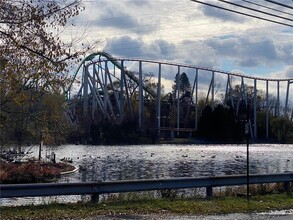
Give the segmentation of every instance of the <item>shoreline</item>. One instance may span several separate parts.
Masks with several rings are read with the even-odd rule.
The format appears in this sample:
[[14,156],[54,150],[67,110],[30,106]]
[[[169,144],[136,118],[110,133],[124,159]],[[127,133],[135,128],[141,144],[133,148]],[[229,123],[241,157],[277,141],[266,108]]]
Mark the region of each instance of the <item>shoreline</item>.
[[[165,139],[161,138],[163,139],[159,139],[156,144],[186,144],[205,145],[218,145],[233,144],[237,145],[238,144],[246,144],[248,143],[244,141],[240,142],[230,141],[232,142],[226,141],[210,140],[202,138],[171,138]],[[280,143],[276,141],[270,140],[257,140],[257,141],[250,139],[249,142],[249,144],[276,144],[289,145],[293,144],[293,142]]]
[[76,172],[80,169],[79,168],[73,165],[71,166],[76,167],[72,170],[70,171],[66,171],[59,173],[62,175],[68,175]]

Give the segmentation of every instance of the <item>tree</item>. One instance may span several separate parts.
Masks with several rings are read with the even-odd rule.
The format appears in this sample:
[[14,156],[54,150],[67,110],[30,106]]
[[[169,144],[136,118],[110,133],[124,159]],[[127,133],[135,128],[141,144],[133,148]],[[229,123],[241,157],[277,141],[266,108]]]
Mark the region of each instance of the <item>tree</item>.
[[[79,57],[92,48],[90,47],[82,47],[77,50],[73,49],[73,41],[69,42],[62,41],[60,35],[66,26],[70,18],[78,15],[84,8],[80,0],[44,1],[14,0],[16,1],[0,0],[0,7],[0,91],[0,116],[6,120],[0,120],[1,136],[2,140],[6,131],[16,130],[15,134],[21,138],[21,132],[28,127],[18,125],[13,129],[8,122],[18,117],[24,120],[31,120],[34,107],[46,92],[61,92],[60,88],[64,87],[68,81],[67,74],[70,64],[79,61]],[[79,39],[73,39],[77,43]]]
[[[65,27],[69,19],[79,14],[83,7],[78,0],[64,1],[42,1],[34,2],[26,0],[18,1],[13,1],[5,0],[0,2],[0,41],[1,79],[0,83],[2,96],[8,92],[13,93],[14,97],[18,99],[22,96],[23,89],[15,88],[15,84],[19,83],[27,89],[34,87],[43,88],[48,88],[58,90],[66,81],[66,75],[64,74],[72,61],[78,61],[79,56],[83,55],[88,49],[73,50],[73,42],[65,42],[61,40],[60,34]],[[9,100],[5,99],[0,101],[2,106]]]
[[65,104],[63,95],[56,93],[47,93],[44,94],[36,112],[35,120],[32,120],[33,126],[30,127],[31,131],[35,136],[39,134],[39,130],[43,131],[42,132],[43,140],[45,144],[53,144],[57,145],[62,142],[65,142],[65,138],[72,129],[72,127],[68,120],[65,118],[64,107]]
[[201,137],[210,138],[220,141],[240,141],[242,133],[241,130],[241,126],[234,116],[233,109],[225,107],[220,104],[215,107],[214,112],[211,107],[212,106],[207,105],[204,109],[200,118],[199,123],[199,134]]
[[12,100],[6,103],[1,107],[0,111],[2,116],[3,116],[3,120],[1,120],[1,142],[6,144],[9,140],[13,140],[20,146],[29,135],[28,128],[30,122],[34,116],[36,107],[39,103],[37,101],[33,101],[37,95],[35,91],[27,90],[22,93],[26,98],[26,100],[31,100],[31,102],[27,101],[23,101],[22,99],[17,100],[13,100],[13,96],[10,97]]
[[186,73],[184,71],[180,76],[180,81],[179,88],[183,95],[184,94],[187,92],[190,92],[191,87],[190,84],[189,79]]
[[[190,93],[191,87],[188,76],[187,75],[184,71],[182,74],[177,73],[175,77],[174,83],[172,87],[173,89],[173,93],[175,98],[177,96],[177,92],[179,89],[179,98],[183,98],[190,97]],[[177,84],[177,78],[179,82],[178,86]],[[178,78],[179,76],[179,80]],[[177,85],[177,89],[176,87]]]
[[213,113],[211,106],[208,105],[203,109],[202,114],[199,121],[199,127],[198,125],[199,131],[200,136],[205,137],[210,137],[211,135],[211,129],[213,125],[213,119],[212,121]]
[[293,129],[293,122],[287,118],[285,117],[277,117],[272,119],[271,119],[270,123],[273,134],[277,137],[278,141],[282,142],[286,142],[286,140],[288,137],[290,133],[290,130],[292,133]]

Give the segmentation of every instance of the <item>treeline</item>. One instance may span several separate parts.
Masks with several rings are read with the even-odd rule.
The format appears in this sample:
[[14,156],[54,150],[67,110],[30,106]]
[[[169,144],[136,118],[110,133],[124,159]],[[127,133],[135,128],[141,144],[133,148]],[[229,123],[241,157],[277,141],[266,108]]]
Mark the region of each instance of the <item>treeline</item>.
[[[107,121],[98,110],[94,112],[83,112],[82,99],[77,105],[75,118],[73,122],[68,103],[63,94],[71,83],[68,73],[74,65],[80,62],[82,57],[94,48],[97,42],[87,43],[81,43],[81,48],[75,44],[81,39],[74,39],[70,42],[63,42],[58,34],[54,36],[52,30],[62,32],[71,18],[77,16],[84,8],[80,1],[74,0],[69,4],[62,4],[58,1],[53,1],[49,3],[45,1],[32,2],[10,1],[0,1],[0,8],[4,13],[0,14],[2,24],[0,34],[0,133],[0,146],[12,145],[37,144],[42,140],[46,145],[54,145],[64,143],[121,144],[154,143],[158,133],[156,129],[157,120],[161,120],[161,126],[175,128],[179,114],[181,128],[195,128],[195,105],[197,105],[199,114],[198,131],[195,137],[201,137],[223,141],[241,141],[243,137],[243,120],[230,103],[224,100],[217,100],[215,108],[211,109],[210,104],[201,99],[196,103],[191,94],[192,89],[186,73],[178,73],[174,81],[173,90],[168,94],[162,94],[162,110],[159,119],[156,115],[156,100],[145,95],[143,126],[139,127],[137,119],[138,111],[137,94],[137,84],[133,82],[127,82],[131,95],[130,100],[133,107],[133,117],[126,116],[119,122]],[[285,117],[279,117],[270,110],[269,119],[269,136],[281,142],[292,141],[292,121]],[[257,124],[251,126],[257,126],[258,138],[266,138],[266,112],[263,105],[265,98],[258,94],[257,119]],[[145,75],[144,82],[156,92],[157,84],[151,80],[151,75]],[[236,85],[233,92],[233,97],[239,97],[240,86]],[[246,87],[248,96],[252,98],[253,87]],[[175,105],[180,101],[180,108],[178,113]],[[112,83],[119,89],[119,80]],[[274,106],[272,98],[270,106]]]
[[[257,124],[255,125],[253,123],[253,114],[252,110],[240,113],[240,115],[236,116],[233,108],[218,104],[213,111],[210,106],[206,106],[203,111],[199,122],[198,137],[210,138],[210,139],[218,141],[235,142],[241,142],[246,139],[245,126],[247,122],[247,113],[250,117],[249,118],[250,122],[249,126],[250,132],[249,137],[255,138],[255,141],[275,141],[281,143],[293,143],[293,122],[286,117],[280,116],[282,117],[274,116],[271,112],[268,116],[268,132],[269,140],[266,139],[266,111],[261,111],[257,112]],[[257,137],[254,137],[254,125],[256,127]]]
[[[132,102],[134,111],[134,117],[125,116],[124,120],[120,123],[113,122],[105,119],[99,110],[95,111],[94,118],[90,111],[86,115],[83,111],[83,100],[79,100],[76,104],[76,120],[72,121],[69,116],[69,107],[62,93],[50,90],[45,91],[41,90],[36,87],[30,87],[26,88],[20,83],[14,87],[19,87],[23,89],[23,97],[19,100],[8,101],[14,99],[8,94],[4,97],[7,102],[2,107],[0,112],[1,124],[1,145],[10,144],[15,144],[20,145],[38,143],[42,140],[46,145],[58,145],[64,143],[87,144],[139,144],[143,143],[148,144],[154,143],[159,139],[157,127],[158,119],[156,116],[156,100],[146,97],[144,105],[143,124],[142,128],[138,126],[138,105],[135,94],[132,98]],[[195,128],[195,105],[197,103],[198,115],[197,132],[193,133],[193,138],[199,138],[210,141],[236,143],[243,142],[246,137],[245,131],[246,115],[249,114],[251,123],[250,126],[253,132],[255,125],[257,130],[257,138],[262,140],[266,139],[266,114],[265,107],[263,104],[262,97],[258,97],[257,116],[257,124],[253,125],[253,112],[251,108],[248,113],[244,102],[240,102],[237,112],[228,100],[217,100],[213,109],[210,102],[202,98],[195,104],[191,94],[191,90],[189,80],[186,74],[182,73],[179,80],[175,79],[173,89],[169,94],[165,94],[161,102],[161,114],[160,121],[161,127],[172,128],[177,128],[177,103],[179,98],[180,105],[179,110],[180,124],[180,128]],[[293,142],[293,122],[285,117],[279,117],[270,110],[269,117],[269,133],[270,141],[277,141],[281,143]],[[183,132],[178,135],[181,137],[188,137],[188,134]],[[237,93],[239,86],[235,86],[235,96],[239,96]],[[176,81],[185,85],[176,86]],[[252,100],[247,101],[252,107]],[[166,132],[161,132],[161,137],[165,136],[162,135]]]
[[125,121],[120,124],[111,123],[110,121],[105,121],[98,124],[91,124],[86,131],[82,129],[77,129],[68,135],[67,139],[69,143],[82,144],[88,144],[99,145],[97,144],[110,145],[118,144],[120,145],[125,144],[129,145],[144,144],[150,144],[155,143],[157,136],[157,132],[153,129],[144,129],[138,128],[137,122],[133,121]]
[[[257,140],[273,141],[277,141],[281,143],[293,142],[293,123],[289,118],[276,116],[278,115],[271,109],[268,115],[269,125],[268,129],[269,140],[266,139],[267,134],[266,127],[266,105],[262,90],[258,91],[257,102],[257,122],[254,126],[253,103],[252,98],[248,98],[247,103],[240,101],[238,107],[233,106],[230,99],[216,100],[214,109],[211,107],[212,103],[208,100],[201,98],[195,104],[191,92],[191,86],[187,75],[185,72],[176,75],[173,86],[173,91],[167,94],[162,94],[160,123],[161,127],[170,128],[176,128],[178,123],[177,118],[179,114],[179,127],[182,128],[195,128],[195,106],[197,103],[198,115],[197,132],[193,133],[193,138],[202,138],[208,141],[238,143],[246,140],[245,127],[247,120],[247,114],[249,115],[250,129],[253,134],[256,126]],[[132,100],[135,118],[126,117],[121,124],[110,122],[101,117],[102,113],[97,111],[93,119],[89,113],[86,117],[82,112],[82,106],[80,106],[80,121],[79,128],[74,135],[69,139],[72,141],[96,144],[125,144],[154,143],[158,137],[156,110],[156,100],[146,97],[144,103],[143,124],[142,128],[138,128],[138,103],[134,101],[137,97],[136,92],[134,90]],[[231,94],[236,101],[241,91],[241,85],[236,85]],[[248,97],[253,97],[254,88],[245,86]],[[179,137],[189,137],[188,133],[180,132]],[[273,107],[274,98],[270,97],[270,102]],[[160,132],[162,137],[169,132]],[[179,113],[177,104],[178,100],[180,102],[179,109]],[[251,107],[247,112],[247,106]],[[152,85],[155,89],[157,85]],[[170,134],[164,137],[170,137]]]

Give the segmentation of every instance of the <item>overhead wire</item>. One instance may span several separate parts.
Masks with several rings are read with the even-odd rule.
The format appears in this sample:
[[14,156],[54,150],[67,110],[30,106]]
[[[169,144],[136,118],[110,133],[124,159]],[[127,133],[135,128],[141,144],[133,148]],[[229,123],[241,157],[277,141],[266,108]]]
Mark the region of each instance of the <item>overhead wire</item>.
[[[222,21],[218,22],[205,22],[201,23],[184,25],[186,22],[184,21],[180,21],[182,22],[176,22],[177,26],[175,28],[173,27],[160,27],[160,31],[165,30],[186,29],[184,28],[191,27],[195,27],[204,26],[212,24],[222,23]],[[134,26],[130,27],[127,29],[125,29],[125,33],[129,33],[130,31],[134,33],[140,33],[149,32],[149,27],[151,27],[154,25],[152,24],[148,24],[146,25]],[[249,30],[260,30],[260,29],[264,30],[268,29],[272,29],[272,27],[266,27],[262,28],[260,27],[256,27],[258,28],[253,28]],[[107,28],[107,31],[117,31],[117,28]],[[124,35],[124,33],[118,32],[121,34],[114,34],[118,36],[120,35]],[[102,33],[105,31],[103,30],[99,31],[95,33]],[[167,23],[163,22],[159,22],[162,24],[167,24]],[[134,30],[138,28],[140,29],[138,30]],[[168,26],[170,23],[171,22],[168,22]],[[70,29],[69,29],[70,31],[72,30]],[[65,34],[70,34],[68,33],[67,33]],[[143,28],[140,27],[145,27]],[[84,22],[86,22],[85,20]],[[174,39],[173,37],[172,39]]]
[[[114,44],[118,47],[121,46],[119,47],[123,46],[123,48],[118,49],[137,49],[140,47],[136,46],[131,46],[136,44],[132,42],[131,43],[127,43],[123,42],[123,43],[118,44]],[[207,37],[214,36],[214,34],[198,34],[196,35],[192,35],[192,38],[202,38]],[[253,36],[256,36],[267,35],[267,32],[261,32],[257,33],[253,33]],[[164,38],[164,40],[171,40],[182,39],[179,37],[172,37],[168,38]],[[229,35],[233,34],[234,36],[234,31],[229,31],[225,32],[223,32],[221,33],[225,35]],[[197,41],[192,40],[194,41],[190,41],[190,43],[198,43],[202,41],[200,40],[195,40]],[[260,31],[261,30],[265,30],[269,28],[259,28],[256,30]],[[178,43],[175,44],[177,45],[184,45],[184,43],[180,42]],[[283,40],[279,40],[277,41],[273,41],[276,42],[287,42]],[[248,31],[253,31],[257,29],[252,29]],[[256,42],[252,44],[262,43],[260,42]],[[244,30],[243,32],[245,32]]]
[[[135,26],[132,26],[126,29],[128,32],[130,28],[132,32],[133,30],[133,33],[139,34],[138,33],[148,32],[153,28],[153,24],[147,24],[149,25],[145,25],[145,27],[151,27],[148,29],[142,28],[142,25],[141,25],[138,27],[137,28],[139,28],[140,29],[136,29],[136,27]],[[104,19],[107,20],[115,20],[119,19],[120,20],[125,18],[127,17],[116,17],[114,18]],[[170,28],[162,28],[164,29],[160,28],[160,30],[162,30],[173,29],[174,27]],[[112,29],[113,30],[117,30],[117,28],[112,28]],[[107,30],[111,30],[111,29],[108,28],[107,29]],[[148,14],[146,15],[150,15],[152,14]],[[130,16],[126,16],[128,17]],[[81,22],[80,20],[79,22]],[[86,22],[85,20],[84,22]],[[193,24],[192,26],[194,26]],[[120,33],[119,35],[121,35]],[[180,26],[181,28],[181,25]]]
[[274,4],[284,7],[288,8],[293,9],[293,7],[282,3],[271,0],[264,0],[264,1]]
[[[121,49],[125,50],[129,50],[134,49],[139,47],[129,47],[127,48],[120,48],[117,50],[123,50]],[[123,43],[123,47],[124,46],[127,44],[127,45],[131,45],[131,43],[127,43]],[[122,17],[118,17],[109,19],[110,20],[114,19],[118,19]],[[139,30],[141,31],[137,31],[139,32],[143,32],[145,30]],[[244,47],[244,45],[239,45],[240,47]],[[184,51],[179,51],[181,52],[188,51],[186,50],[182,50]],[[260,43],[258,42],[254,43],[251,44],[253,44]],[[172,28],[166,28],[169,29],[174,29]],[[228,46],[224,46],[226,49],[227,47]],[[204,50],[203,48],[199,50]],[[138,32],[136,31],[135,31],[136,33]],[[124,18],[123,16],[122,19]],[[199,24],[202,25],[204,24]],[[150,26],[152,25],[147,25]],[[151,15],[150,13],[149,15]],[[195,26],[197,26],[196,24]],[[146,29],[145,31],[147,31]],[[174,39],[173,37],[172,39]],[[222,47],[223,49],[223,45]],[[122,47],[122,44],[121,45]]]
[[[130,49],[134,49],[138,47],[132,47],[128,48],[130,47],[126,48],[121,48],[117,50],[123,50],[121,49],[125,50],[126,49],[126,50]],[[272,16],[275,16],[275,14],[272,14]],[[288,19],[291,20],[293,19]],[[254,44],[256,43],[251,43]],[[244,46],[239,46],[242,47]],[[292,26],[291,24],[290,26]],[[253,10],[253,9],[252,8],[252,10]],[[282,18],[283,18],[283,17],[282,16]],[[193,41],[193,43],[194,43],[194,42]]]
[[[116,51],[126,50],[130,50],[135,49],[140,47],[129,47],[127,48],[116,48]],[[256,44],[261,42],[253,42],[255,43],[244,44],[246,45],[242,44],[238,45],[238,47],[249,47],[251,45]],[[194,51],[196,49],[191,49],[190,47],[190,50],[183,49],[179,50],[176,50],[176,52],[182,53],[190,51]],[[196,50],[201,51],[202,51],[210,49],[208,48],[203,48],[199,49]],[[228,46],[220,46],[220,48],[226,48],[230,46]],[[154,55],[156,53],[147,53],[150,55]],[[292,25],[290,25],[286,24],[286,26],[292,27]],[[142,32],[145,30],[141,30],[137,32]],[[167,53],[176,53],[171,51]],[[107,18],[110,20],[112,20],[112,18]],[[147,55],[148,54],[143,54],[143,56]],[[119,19],[119,17],[117,18],[113,18],[115,19]],[[127,44],[123,43],[124,46]],[[251,16],[249,17],[253,17],[255,16]],[[261,19],[261,20],[265,20],[265,19]],[[278,22],[274,22],[272,23],[276,23]],[[288,13],[291,15],[293,14]],[[257,18],[256,15],[255,18]],[[266,20],[270,20],[268,19],[266,19]],[[247,2],[249,3],[248,0]],[[151,25],[146,25],[149,26]],[[129,27],[132,28],[134,27]],[[166,28],[169,29],[171,28]],[[195,26],[197,26],[196,24]],[[284,42],[286,42],[285,40]],[[117,45],[116,43],[115,45]],[[118,46],[120,46],[119,44]]]
[[248,7],[246,6],[231,2],[223,0],[218,0],[218,1],[228,4],[239,7],[254,11],[255,12],[263,13],[264,14],[275,17],[291,21],[293,21],[293,19],[288,18],[274,14],[263,11],[253,8]]
[[260,4],[247,0],[241,0],[244,2],[254,5],[264,8],[275,11],[285,14],[293,16],[293,14],[291,13],[289,13],[285,11],[280,10],[270,7]]
[[[139,26],[133,25],[125,29],[126,28],[122,29],[128,32],[130,31],[137,34],[139,33],[148,32],[154,27],[154,24],[148,24],[142,25],[140,24]],[[124,16],[122,17],[118,17],[103,19],[104,20],[119,20],[119,21],[129,17],[131,16]],[[207,23],[207,22],[203,23],[194,25],[193,24],[188,26],[189,27],[195,27],[201,25],[206,25],[211,23],[211,22]],[[169,28],[164,27],[160,27],[160,30],[163,30],[174,29],[174,27],[167,27]],[[117,31],[117,27],[109,28],[107,26],[107,31],[112,31],[110,30]],[[78,21],[75,23],[88,22],[93,22],[93,20],[89,21]],[[153,16],[153,14],[144,14],[144,16],[146,15]],[[218,23],[222,23],[222,21],[220,22],[212,22],[214,24]],[[184,27],[183,25],[179,25],[178,27],[180,26],[180,28]],[[160,24],[164,24],[166,22],[160,22]],[[185,23],[185,21],[181,21],[180,23]],[[117,35],[122,35],[119,31],[120,34]],[[168,23],[169,24],[170,24],[169,20]],[[144,28],[142,27],[146,27],[147,28]],[[177,24],[179,23],[177,22],[176,22]],[[166,23],[167,25],[167,22]]]
[[204,2],[203,2],[196,0],[190,0],[193,2],[199,3],[205,5],[220,9],[224,10],[238,14],[240,14],[246,16],[251,17],[262,20],[277,24],[284,25],[284,26],[293,27],[293,25],[273,20],[269,19],[254,15],[242,12],[227,8],[212,4]]
[[[186,52],[195,51],[206,51],[214,48],[210,47],[200,48],[197,47],[196,49],[191,47],[192,46],[187,46],[191,49],[177,49],[174,52],[168,51],[168,54],[173,54]],[[248,48],[251,46],[257,45],[258,44],[263,42],[252,42],[254,43],[238,44],[239,45],[220,46],[216,47],[222,49],[228,48],[226,49],[235,47],[240,48]],[[117,51],[133,50],[141,48],[139,46],[127,47],[116,47],[116,44],[114,44],[116,49],[114,50]],[[281,42],[285,43],[286,42],[290,42],[290,40],[280,40],[278,41],[274,41],[275,43],[277,42]],[[144,53],[143,56],[148,55],[154,55],[154,53]],[[197,45],[199,45],[195,43],[200,43],[200,41],[195,41],[190,43]],[[182,43],[179,44],[183,45]],[[179,45],[178,43],[177,45]]]
[[[130,50],[140,48],[136,46],[132,47],[134,46],[130,47],[129,46],[127,47],[120,48],[117,50]],[[123,46],[130,45],[132,45],[132,43],[124,43]],[[117,19],[119,18],[114,18]],[[192,42],[195,43],[197,42]],[[178,43],[181,44],[183,43]],[[254,44],[256,43],[251,43]],[[244,46],[239,46],[242,47]],[[188,50],[183,50],[186,51]],[[174,39],[173,37],[172,39]],[[226,45],[225,47],[227,47]]]

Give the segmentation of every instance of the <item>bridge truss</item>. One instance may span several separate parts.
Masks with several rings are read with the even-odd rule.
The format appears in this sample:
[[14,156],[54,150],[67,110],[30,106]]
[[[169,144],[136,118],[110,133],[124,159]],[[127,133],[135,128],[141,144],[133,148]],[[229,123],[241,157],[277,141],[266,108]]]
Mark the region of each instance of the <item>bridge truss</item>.
[[[109,120],[114,123],[121,123],[127,118],[135,118],[138,122],[139,127],[144,127],[145,106],[152,102],[155,106],[154,127],[159,131],[165,128],[166,120],[173,120],[173,125],[169,124],[172,129],[179,131],[184,128],[182,121],[187,120],[191,110],[194,114],[194,121],[192,129],[197,130],[199,116],[201,113],[199,107],[199,100],[205,99],[204,105],[209,105],[214,109],[219,100],[232,106],[236,114],[238,115],[240,107],[244,105],[251,113],[250,127],[252,137],[257,137],[257,113],[260,107],[266,114],[266,137],[269,138],[269,115],[284,116],[293,119],[293,105],[291,96],[293,91],[292,87],[293,79],[273,79],[248,76],[238,73],[223,71],[205,67],[139,59],[115,58],[105,52],[99,52],[90,55],[84,59],[73,76],[72,82],[65,92],[68,102],[68,108],[73,121],[78,120],[77,108],[82,109],[82,114],[93,118],[98,117]],[[187,74],[190,80],[191,90],[189,97],[184,100],[188,107],[185,113],[186,118],[182,118],[181,106],[183,101],[180,96],[178,88],[179,82],[179,77],[175,77],[178,72],[180,74],[184,72]],[[172,119],[167,114],[162,112],[162,105],[168,103],[173,114]],[[149,73],[152,73],[151,82],[149,79]],[[237,84],[238,92],[234,91]],[[262,101],[260,102],[259,96],[262,96]],[[175,85],[172,92],[172,83]],[[76,83],[79,79],[80,83]]]

